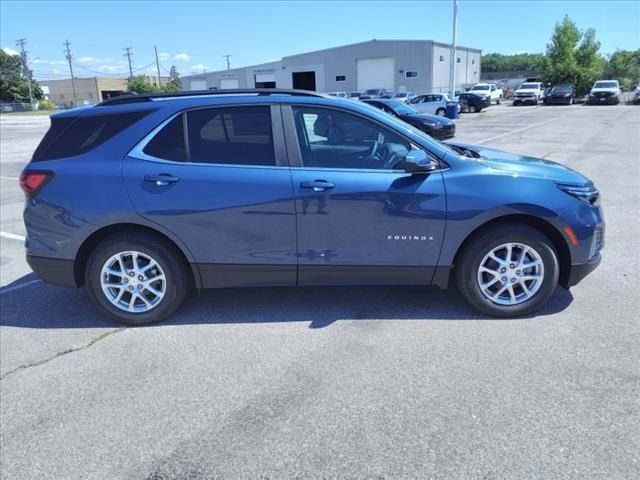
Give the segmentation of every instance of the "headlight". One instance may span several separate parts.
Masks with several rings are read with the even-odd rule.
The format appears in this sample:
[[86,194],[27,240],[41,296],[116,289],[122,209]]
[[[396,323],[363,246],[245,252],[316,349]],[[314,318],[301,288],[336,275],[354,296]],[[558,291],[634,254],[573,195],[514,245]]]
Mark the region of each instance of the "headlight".
[[593,206],[598,206],[600,203],[600,196],[599,192],[593,185],[583,186],[576,186],[557,184],[558,188],[568,194]]
[[433,128],[442,128],[442,125],[439,123],[434,122],[427,120],[422,121],[423,125]]
[[567,93],[563,96],[567,98],[571,96],[571,93]]

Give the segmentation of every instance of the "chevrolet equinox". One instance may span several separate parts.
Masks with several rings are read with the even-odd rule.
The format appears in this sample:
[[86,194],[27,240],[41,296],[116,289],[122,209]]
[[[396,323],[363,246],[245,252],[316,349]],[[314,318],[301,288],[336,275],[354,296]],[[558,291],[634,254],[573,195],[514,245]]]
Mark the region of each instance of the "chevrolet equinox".
[[119,96],[96,106],[54,113],[49,129],[20,177],[25,196],[26,253],[29,266],[45,281],[69,287],[85,287],[99,309],[127,325],[158,322],[174,312],[191,289],[227,287],[397,284],[448,286],[453,281],[468,303],[483,313],[506,318],[529,314],[545,304],[558,284],[569,289],[599,265],[605,230],[597,188],[583,175],[552,161],[515,155],[480,146],[440,143],[411,125],[367,105],[303,91],[258,89]]

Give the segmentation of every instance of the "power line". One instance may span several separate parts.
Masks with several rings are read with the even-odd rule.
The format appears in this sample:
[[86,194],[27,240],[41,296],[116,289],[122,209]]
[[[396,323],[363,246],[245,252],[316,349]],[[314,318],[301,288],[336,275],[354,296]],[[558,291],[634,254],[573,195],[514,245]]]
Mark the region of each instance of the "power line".
[[67,39],[63,45],[66,47],[66,57],[68,61],[71,78],[72,87],[73,95],[73,101],[75,104],[76,98],[76,92],[75,83],[72,65],[72,56],[70,48],[70,44],[68,40]]
[[123,48],[123,49],[126,53],[123,55],[127,57],[128,61],[129,68],[130,74],[130,78],[134,77],[133,76],[133,72],[132,68],[131,57],[132,53],[131,52],[132,48],[130,47],[125,47],[127,48]]

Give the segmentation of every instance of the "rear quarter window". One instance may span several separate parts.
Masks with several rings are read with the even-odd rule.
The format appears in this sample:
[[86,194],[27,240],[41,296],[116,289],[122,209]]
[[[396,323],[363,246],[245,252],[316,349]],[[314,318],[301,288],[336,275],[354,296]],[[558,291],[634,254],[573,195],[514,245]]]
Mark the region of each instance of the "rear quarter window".
[[33,155],[32,161],[36,162],[40,161],[51,160],[80,155],[88,152],[102,144],[149,114],[152,110],[121,113],[112,113],[83,117],[53,119],[50,128]]

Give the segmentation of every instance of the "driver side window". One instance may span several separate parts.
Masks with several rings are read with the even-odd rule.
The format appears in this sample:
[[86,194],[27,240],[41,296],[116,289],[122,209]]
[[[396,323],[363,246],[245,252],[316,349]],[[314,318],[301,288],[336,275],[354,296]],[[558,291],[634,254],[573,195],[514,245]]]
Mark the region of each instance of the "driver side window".
[[371,169],[383,169],[388,170],[402,168],[403,161],[410,149],[409,143],[390,130],[357,115],[332,109],[300,106],[292,106],[302,158],[303,167],[312,168]]

